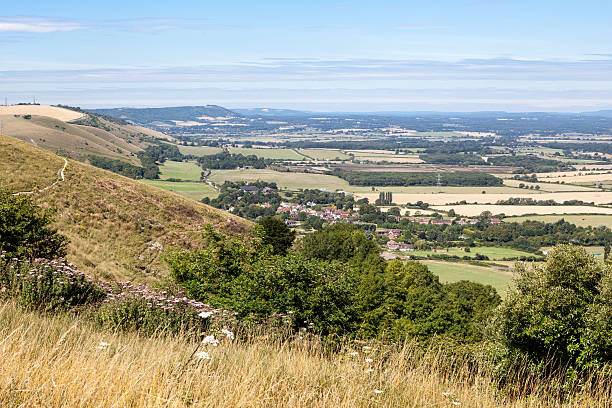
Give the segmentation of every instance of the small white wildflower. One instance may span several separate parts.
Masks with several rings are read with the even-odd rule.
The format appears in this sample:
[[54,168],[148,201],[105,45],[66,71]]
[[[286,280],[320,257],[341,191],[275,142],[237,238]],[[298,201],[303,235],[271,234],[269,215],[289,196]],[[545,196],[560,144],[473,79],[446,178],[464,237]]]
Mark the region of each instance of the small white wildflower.
[[375,389],[374,392],[376,394],[381,394],[385,391],[381,390]]
[[369,346],[363,346],[362,349],[365,350],[370,350],[373,348]]
[[365,361],[367,363],[372,363],[374,360],[371,358],[366,358]]
[[202,340],[202,344],[205,345],[210,344],[216,347],[218,345],[219,341],[220,340],[215,339],[214,335],[208,335]]
[[225,329],[222,329],[221,332],[226,335],[226,337],[230,339],[230,340],[234,340],[235,338],[235,337],[234,333],[229,330]]
[[202,351],[196,354],[196,356],[197,358],[202,359],[210,360],[211,358],[209,354],[210,353],[204,352],[206,351]]
[[110,346],[112,344],[105,342],[100,342],[96,349],[100,350],[104,350]]
[[461,404],[461,403],[457,401],[454,401],[453,400],[452,405],[456,406],[460,406]]
[[354,351],[349,354],[352,356],[357,356],[360,354],[356,351]]
[[202,312],[198,314],[198,316],[205,319],[208,318],[213,315],[213,312],[211,311],[207,311],[209,312]]

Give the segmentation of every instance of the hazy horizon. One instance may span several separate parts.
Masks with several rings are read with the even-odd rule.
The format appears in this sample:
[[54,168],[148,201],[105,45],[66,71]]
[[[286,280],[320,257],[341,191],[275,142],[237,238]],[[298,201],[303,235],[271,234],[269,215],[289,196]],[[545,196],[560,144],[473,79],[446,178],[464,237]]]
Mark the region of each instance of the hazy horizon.
[[298,4],[277,1],[217,3],[186,1],[175,4],[164,2],[120,2],[113,0],[84,7],[73,1],[46,2],[35,0],[26,4],[7,3],[0,12],[0,99],[11,103],[32,101],[34,95],[40,103],[77,105],[85,107],[217,105],[235,108],[261,107],[329,112],[426,111],[455,112],[492,111],[527,112],[579,112],[612,109],[612,27],[609,23],[612,4],[602,0],[578,2],[482,0],[447,0],[429,4],[393,1],[313,2]]

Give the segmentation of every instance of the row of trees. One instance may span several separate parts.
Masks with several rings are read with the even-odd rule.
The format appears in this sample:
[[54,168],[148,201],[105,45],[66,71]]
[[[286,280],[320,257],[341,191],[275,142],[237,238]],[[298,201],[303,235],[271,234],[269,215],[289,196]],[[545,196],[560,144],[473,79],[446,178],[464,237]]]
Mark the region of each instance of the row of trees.
[[504,155],[489,157],[488,162],[492,165],[501,166],[518,167],[521,169],[514,171],[517,173],[527,174],[528,173],[551,172],[560,171],[572,171],[576,169],[569,164],[560,160],[546,159],[531,155]]
[[240,167],[252,167],[258,169],[263,169],[273,162],[272,160],[268,159],[260,158],[255,155],[249,155],[235,154],[229,153],[226,149],[225,151],[215,154],[198,157],[198,162],[204,169],[234,169]]
[[90,155],[88,158],[89,162],[94,166],[134,179],[139,179],[146,178],[145,175],[151,177],[153,173],[157,174],[157,171],[150,174],[146,172],[144,167],[134,165],[118,159],[112,159],[100,156]]
[[333,174],[348,181],[350,185],[369,186],[435,186],[438,182],[438,175],[440,176],[439,180],[441,185],[446,186],[498,186],[503,184],[501,179],[486,173],[458,172],[453,173],[447,172],[443,173],[421,172],[374,172],[352,171],[346,171],[339,169],[335,169]]

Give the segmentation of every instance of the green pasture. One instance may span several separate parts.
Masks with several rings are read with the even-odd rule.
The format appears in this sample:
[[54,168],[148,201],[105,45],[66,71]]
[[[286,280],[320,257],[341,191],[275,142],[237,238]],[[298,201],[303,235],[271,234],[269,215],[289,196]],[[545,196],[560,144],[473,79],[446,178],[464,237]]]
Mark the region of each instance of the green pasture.
[[185,155],[203,156],[216,154],[221,152],[222,150],[221,148],[208,146],[178,146],[180,152]]
[[472,265],[461,263],[457,263],[437,261],[419,261],[427,265],[430,271],[439,276],[441,282],[455,282],[465,280],[493,286],[502,297],[507,292],[511,284],[513,277],[512,272],[498,269],[493,267],[485,267]]
[[279,148],[260,148],[262,149],[254,148],[230,148],[230,153],[235,154],[250,155],[254,155],[261,158],[270,159],[293,160],[304,160],[305,158],[291,149]]
[[160,167],[160,179],[165,180],[174,178],[189,181],[199,181],[201,178],[202,169],[196,162],[183,162],[171,161],[167,160]]
[[523,256],[533,256],[534,254],[510,248],[500,247],[476,247],[470,248],[470,252],[465,252],[463,248],[453,247],[427,251],[422,251],[416,250],[409,253],[412,255],[426,256],[433,255],[439,255],[460,256],[458,257],[468,256],[474,258],[479,254],[487,257],[492,260],[501,260],[505,258],[519,258]]

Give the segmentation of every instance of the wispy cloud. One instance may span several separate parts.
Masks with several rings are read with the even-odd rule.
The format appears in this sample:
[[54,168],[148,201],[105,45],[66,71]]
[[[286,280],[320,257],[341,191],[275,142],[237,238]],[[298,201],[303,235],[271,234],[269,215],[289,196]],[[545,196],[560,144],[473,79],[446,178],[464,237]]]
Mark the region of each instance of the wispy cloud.
[[259,82],[330,82],[341,83],[360,81],[365,82],[383,81],[387,82],[412,80],[463,81],[574,81],[580,82],[609,81],[612,76],[612,58],[573,60],[538,60],[505,58],[483,59],[467,59],[455,61],[426,60],[349,59],[339,60],[275,58],[256,61],[245,61],[241,63],[139,68],[127,67],[78,70],[22,70],[0,71],[0,77],[9,78],[14,83],[36,79],[63,83],[88,81],[95,77],[97,81],[120,83],[133,82],[213,83],[218,82],[244,84]]
[[41,33],[64,32],[68,32],[78,30],[85,28],[82,24],[75,22],[57,19],[24,16],[20,17],[0,17],[0,33],[8,33],[12,32],[23,33]]
[[248,27],[237,25],[219,24],[207,18],[152,18],[142,17],[144,18],[118,19],[92,22],[90,26],[99,30],[105,30],[109,29],[127,31],[167,31],[180,30],[203,31],[229,30],[234,29],[243,29]]
[[409,30],[413,31],[424,30],[440,30],[451,29],[455,28],[455,26],[449,25],[402,25],[404,26],[400,26],[396,27],[396,29],[401,30]]
[[596,58],[577,60],[538,60],[505,58],[485,59],[467,59],[454,61],[430,60],[351,59],[333,60],[306,58],[269,58],[237,63],[165,67],[92,67],[85,69],[0,70],[0,86],[9,96],[33,93],[44,96],[54,103],[99,104],[123,105],[184,104],[217,103],[232,106],[267,106],[290,107],[317,110],[428,110],[593,110],[612,107],[612,58]]

